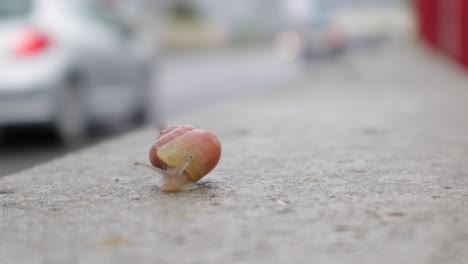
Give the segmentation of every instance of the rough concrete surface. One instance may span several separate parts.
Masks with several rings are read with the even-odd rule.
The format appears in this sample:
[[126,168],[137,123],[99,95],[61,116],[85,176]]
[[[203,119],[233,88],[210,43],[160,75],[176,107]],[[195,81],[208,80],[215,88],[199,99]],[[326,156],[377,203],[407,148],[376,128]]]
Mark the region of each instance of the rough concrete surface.
[[372,55],[355,55],[340,62],[310,65],[308,79],[267,95],[222,103],[170,121],[173,123],[188,123],[214,131],[223,143],[223,154],[219,166],[200,182],[200,188],[194,191],[172,194],[161,193],[154,186],[154,178],[150,172],[133,166],[134,161],[146,161],[149,147],[157,135],[153,127],[133,133],[17,174],[0,179],[0,263],[316,263],[465,263],[468,259],[468,91],[468,78],[454,66],[413,46],[400,45]]

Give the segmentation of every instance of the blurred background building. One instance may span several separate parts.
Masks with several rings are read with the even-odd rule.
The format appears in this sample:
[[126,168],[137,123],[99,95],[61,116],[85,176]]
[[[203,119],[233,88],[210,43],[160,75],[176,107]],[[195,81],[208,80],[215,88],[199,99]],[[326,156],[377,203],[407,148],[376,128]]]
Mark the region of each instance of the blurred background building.
[[[402,7],[408,5],[408,1],[404,0],[272,0],[246,0],[223,2],[212,0],[184,0],[166,1],[160,1],[137,1],[133,2],[122,1],[127,6],[132,6],[134,10],[142,9],[134,13],[141,17],[142,10],[154,18],[154,26],[159,29],[161,45],[168,48],[192,46],[205,47],[212,46],[233,45],[271,41],[275,34],[288,28],[322,19],[335,20],[348,30],[354,30],[376,24],[382,27],[409,26],[409,17],[402,17]],[[386,31],[392,28],[379,29]]]

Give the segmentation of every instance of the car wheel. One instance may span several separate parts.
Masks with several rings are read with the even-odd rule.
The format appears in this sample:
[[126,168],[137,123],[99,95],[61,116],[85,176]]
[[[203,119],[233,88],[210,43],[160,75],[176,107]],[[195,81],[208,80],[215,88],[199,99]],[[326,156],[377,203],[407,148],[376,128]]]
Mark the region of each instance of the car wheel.
[[0,127],[0,144],[1,146],[4,142],[5,144],[5,135],[6,129],[2,127]]
[[86,115],[84,91],[80,81],[74,80],[67,80],[58,97],[59,104],[56,122],[56,130],[63,143],[69,146],[73,146],[80,145],[87,138],[88,126]]

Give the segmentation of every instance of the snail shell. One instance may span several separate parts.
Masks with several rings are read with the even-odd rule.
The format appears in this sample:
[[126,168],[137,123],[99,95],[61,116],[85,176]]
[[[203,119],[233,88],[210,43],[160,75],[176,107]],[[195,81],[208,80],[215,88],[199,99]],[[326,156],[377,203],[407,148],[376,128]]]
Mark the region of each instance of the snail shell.
[[[195,128],[192,126],[171,126],[162,131],[155,143],[151,147],[149,155],[150,162],[155,167],[150,167],[163,176],[163,182],[160,187],[162,191],[172,192],[190,189],[197,187],[195,183],[215,168],[221,156],[221,146],[217,137],[211,132],[204,130]],[[136,164],[139,165],[150,166],[139,163]]]

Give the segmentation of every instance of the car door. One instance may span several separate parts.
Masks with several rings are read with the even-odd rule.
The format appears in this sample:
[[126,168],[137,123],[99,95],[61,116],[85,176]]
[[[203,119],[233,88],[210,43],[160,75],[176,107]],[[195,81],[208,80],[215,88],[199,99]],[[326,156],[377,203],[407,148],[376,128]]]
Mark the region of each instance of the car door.
[[94,95],[92,99],[95,107],[104,114],[108,114],[116,116],[121,116],[127,114],[132,104],[131,90],[133,74],[132,68],[133,66],[130,54],[129,42],[131,33],[129,28],[119,16],[115,5],[112,5],[113,1],[93,0],[84,0],[83,4],[84,18],[90,20],[86,22],[89,26],[92,33],[93,37],[88,39],[88,48],[92,57],[90,59],[94,64],[89,68],[98,69],[90,73],[92,78],[97,85],[93,89]]

